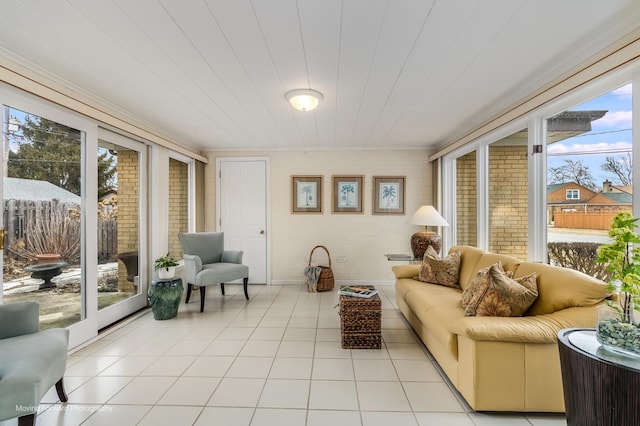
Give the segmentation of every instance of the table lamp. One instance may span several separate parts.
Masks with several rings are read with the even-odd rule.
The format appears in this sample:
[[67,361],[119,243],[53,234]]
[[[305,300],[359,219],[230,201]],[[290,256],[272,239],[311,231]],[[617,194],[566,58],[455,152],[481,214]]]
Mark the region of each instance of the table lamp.
[[433,206],[424,205],[419,208],[410,218],[408,222],[409,224],[425,226],[425,230],[419,231],[413,234],[411,238],[411,248],[415,259],[422,259],[426,250],[430,245],[438,254],[441,249],[441,237],[436,233],[427,229],[428,226],[450,226]]

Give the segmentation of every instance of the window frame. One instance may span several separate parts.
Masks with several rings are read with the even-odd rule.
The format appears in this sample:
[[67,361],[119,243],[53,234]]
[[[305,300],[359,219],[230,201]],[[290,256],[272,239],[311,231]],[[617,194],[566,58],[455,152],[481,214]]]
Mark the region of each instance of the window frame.
[[[566,193],[565,198],[567,200],[579,200],[580,198],[580,190],[575,188],[573,189],[566,189]],[[571,196],[570,194],[574,194],[576,196]]]
[[[640,59],[636,61],[606,74],[601,77],[558,96],[553,100],[516,119],[480,136],[461,147],[441,156],[442,162],[442,182],[440,190],[445,218],[450,219],[455,217],[456,207],[455,161],[475,148],[477,153],[477,194],[478,200],[477,207],[478,247],[486,250],[488,245],[487,231],[488,227],[488,167],[486,155],[489,145],[519,128],[527,128],[529,132],[528,144],[529,156],[529,251],[529,261],[547,262],[547,249],[546,245],[547,227],[544,219],[547,206],[546,195],[547,178],[546,139],[546,121],[550,117],[608,92],[627,83],[637,86],[632,103],[633,110],[640,111]],[[638,153],[640,158],[640,114],[636,113],[633,117],[633,134],[632,138],[633,154]],[[447,252],[455,241],[455,226],[443,228],[443,252]],[[640,188],[640,161],[635,161],[633,167],[633,186]],[[633,191],[633,215],[638,216],[640,212],[640,191]],[[542,145],[542,153],[534,149],[537,145]]]

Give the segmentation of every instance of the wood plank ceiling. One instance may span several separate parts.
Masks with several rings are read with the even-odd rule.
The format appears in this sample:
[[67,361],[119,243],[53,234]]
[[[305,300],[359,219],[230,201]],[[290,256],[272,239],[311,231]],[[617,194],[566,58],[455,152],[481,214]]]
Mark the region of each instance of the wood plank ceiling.
[[[0,5],[0,59],[23,64],[117,114],[198,150],[372,149],[433,148],[457,137],[570,69],[614,41],[640,27],[640,6],[629,0],[179,0],[1,0]],[[313,88],[325,96],[315,112],[296,112],[285,102],[284,93],[295,88]]]

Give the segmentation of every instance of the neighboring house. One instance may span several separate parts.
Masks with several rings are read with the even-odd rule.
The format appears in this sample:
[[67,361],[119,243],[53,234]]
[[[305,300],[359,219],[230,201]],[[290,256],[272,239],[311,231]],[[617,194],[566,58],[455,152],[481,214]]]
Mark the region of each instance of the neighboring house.
[[74,194],[47,181],[25,179],[6,177],[3,180],[3,197],[5,201],[13,200],[30,201],[51,201],[55,199],[63,203],[69,203],[80,204],[80,196]]
[[575,182],[570,182],[558,184],[552,184],[547,186],[547,223],[550,225],[555,224],[555,217],[557,212],[576,212],[591,213],[602,212],[614,214],[620,211],[632,211],[632,186],[618,186],[612,185],[610,181],[604,181],[602,189],[598,192],[594,191],[582,186]]
[[81,201],[80,196],[74,194],[47,181],[24,179],[19,178],[3,177],[4,214],[3,219],[8,241],[24,239],[30,226],[37,222],[39,217],[48,215],[53,211],[62,211],[65,215],[71,210],[78,212]]

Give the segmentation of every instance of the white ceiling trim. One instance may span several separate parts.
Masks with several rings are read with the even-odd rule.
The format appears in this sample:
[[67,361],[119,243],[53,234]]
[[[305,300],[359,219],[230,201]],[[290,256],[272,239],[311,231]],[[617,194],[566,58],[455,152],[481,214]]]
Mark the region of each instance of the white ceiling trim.
[[[604,52],[600,52],[601,57],[594,62],[568,75],[521,103],[503,112],[493,119],[472,131],[463,137],[437,150],[429,157],[429,161],[433,161],[468,144],[473,143],[476,139],[528,114],[554,100],[609,73],[617,70],[631,63],[640,59],[640,30],[629,36],[633,41],[624,40]],[[622,47],[617,46],[624,43]]]
[[56,88],[54,83],[44,83],[42,77],[34,75],[27,70],[17,70],[17,64],[6,64],[6,58],[0,58],[3,62],[0,66],[0,81],[14,87],[95,120],[100,123],[125,132],[147,141],[152,142],[202,162],[208,163],[208,158],[200,153],[187,149],[183,144],[179,144],[129,122],[84,101],[73,97],[68,94],[68,89]]

